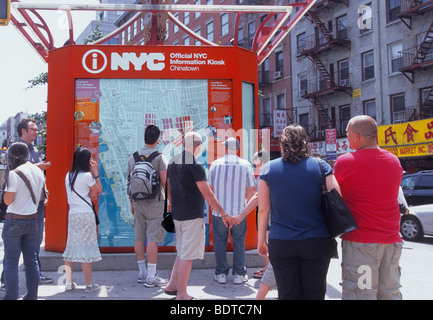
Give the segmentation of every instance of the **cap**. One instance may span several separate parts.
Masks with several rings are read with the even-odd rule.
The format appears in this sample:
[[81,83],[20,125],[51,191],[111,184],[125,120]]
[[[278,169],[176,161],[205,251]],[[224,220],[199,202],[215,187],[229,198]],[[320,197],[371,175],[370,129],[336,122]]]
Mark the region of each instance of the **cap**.
[[235,138],[233,137],[231,137],[229,138],[223,142],[226,148],[232,150],[238,150],[240,149],[240,145],[239,141]]

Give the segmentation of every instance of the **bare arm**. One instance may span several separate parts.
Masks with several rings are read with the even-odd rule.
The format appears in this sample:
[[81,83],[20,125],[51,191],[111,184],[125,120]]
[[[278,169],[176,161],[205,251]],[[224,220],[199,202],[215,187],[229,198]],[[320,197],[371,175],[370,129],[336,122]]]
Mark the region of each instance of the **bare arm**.
[[268,256],[268,246],[266,240],[266,232],[269,219],[269,215],[271,206],[270,197],[270,192],[269,188],[267,184],[264,180],[259,180],[258,189],[259,190],[258,195],[258,204],[259,208],[258,219],[258,253],[263,256]]

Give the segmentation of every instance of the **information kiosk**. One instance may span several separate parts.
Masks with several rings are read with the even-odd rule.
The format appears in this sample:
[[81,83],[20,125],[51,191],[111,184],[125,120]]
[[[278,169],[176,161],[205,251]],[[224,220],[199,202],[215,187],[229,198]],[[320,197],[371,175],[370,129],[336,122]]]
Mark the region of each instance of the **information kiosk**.
[[[257,56],[254,52],[235,46],[155,46],[67,45],[49,52],[49,63],[47,160],[53,164],[47,172],[48,188],[51,192],[50,204],[47,208],[45,247],[47,251],[62,252],[66,246],[68,207],[65,188],[65,175],[71,168],[74,151],[77,145],[89,148],[98,164],[103,190],[96,203],[99,217],[98,238],[101,252],[133,252],[134,241],[133,222],[129,198],[126,191],[127,181],[127,165],[129,157],[144,145],[144,128],[151,123],[162,129],[158,148],[168,159],[182,150],[182,139],[190,129],[199,132],[203,138],[200,160],[207,170],[211,162],[224,154],[223,141],[230,136],[236,136],[241,142],[240,156],[251,161],[258,148],[257,97]],[[257,236],[255,214],[250,214],[248,220],[247,249],[255,248]],[[175,235],[167,232],[160,251],[174,251]],[[205,217],[207,232],[207,250],[212,250],[212,237],[209,233],[211,220],[209,208],[205,206]]]

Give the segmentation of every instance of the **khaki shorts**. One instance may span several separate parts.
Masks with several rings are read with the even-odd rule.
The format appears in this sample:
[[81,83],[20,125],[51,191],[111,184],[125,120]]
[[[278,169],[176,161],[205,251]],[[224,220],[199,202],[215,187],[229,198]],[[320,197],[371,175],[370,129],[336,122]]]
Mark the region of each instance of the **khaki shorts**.
[[176,244],[177,256],[183,260],[187,260],[204,259],[205,239],[205,227],[203,218],[197,218],[197,219],[182,221],[174,220],[175,227],[176,233]]
[[342,289],[342,299],[347,300],[401,300],[402,296],[400,292],[400,280],[401,272],[399,262],[402,250],[403,242],[389,244],[369,243],[361,243],[342,240],[342,274],[343,278]]
[[154,242],[162,242],[164,237],[164,230],[161,225],[163,218],[164,202],[162,201],[155,202],[139,201],[133,201],[134,213],[134,227],[135,241],[145,241]]

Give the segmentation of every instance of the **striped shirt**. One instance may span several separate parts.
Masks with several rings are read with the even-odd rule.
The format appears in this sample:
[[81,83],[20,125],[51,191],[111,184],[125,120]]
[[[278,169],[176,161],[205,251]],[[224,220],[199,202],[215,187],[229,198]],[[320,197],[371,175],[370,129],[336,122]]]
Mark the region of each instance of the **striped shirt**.
[[[245,207],[247,203],[246,198],[246,189],[255,186],[253,170],[251,164],[247,161],[238,157],[237,155],[232,155],[228,154],[216,160],[211,165],[209,171],[209,185],[213,186],[215,195],[218,201],[228,215],[233,216],[239,215],[240,213]],[[213,213],[214,216],[222,216],[214,210]]]

